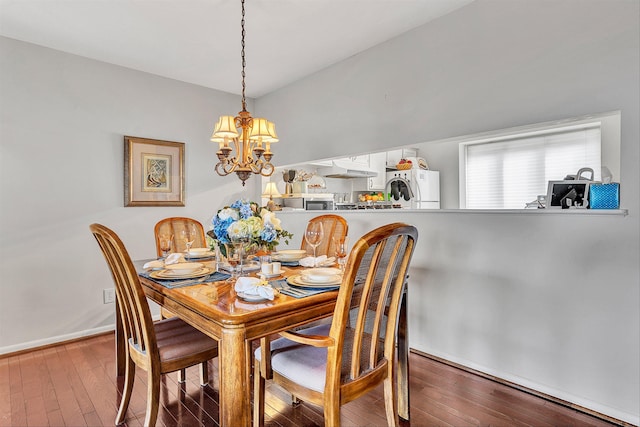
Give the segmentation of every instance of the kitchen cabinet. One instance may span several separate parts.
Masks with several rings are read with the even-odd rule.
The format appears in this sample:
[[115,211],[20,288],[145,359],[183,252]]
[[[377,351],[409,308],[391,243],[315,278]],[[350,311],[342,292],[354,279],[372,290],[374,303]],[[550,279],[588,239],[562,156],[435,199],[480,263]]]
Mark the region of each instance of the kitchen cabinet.
[[377,176],[373,177],[369,177],[367,180],[367,190],[383,191],[385,190],[386,178],[386,172],[387,152],[381,152],[379,153],[375,153],[369,154],[369,169],[377,172]]
[[365,155],[351,156],[346,159],[344,159],[348,161],[355,165],[366,167],[370,166],[369,165],[370,157],[369,153]]
[[404,148],[402,149],[388,151],[386,161],[386,167],[390,169],[396,169],[396,166],[401,159],[409,157],[418,157],[418,150],[415,148]]

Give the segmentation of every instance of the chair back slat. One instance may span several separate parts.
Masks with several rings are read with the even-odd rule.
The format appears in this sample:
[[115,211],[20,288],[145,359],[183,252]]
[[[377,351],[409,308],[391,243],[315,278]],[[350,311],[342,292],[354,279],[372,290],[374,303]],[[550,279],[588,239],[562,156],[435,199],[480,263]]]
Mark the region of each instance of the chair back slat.
[[407,224],[395,223],[379,228],[365,235],[355,243],[347,262],[335,309],[330,335],[337,344],[329,348],[326,390],[337,386],[337,382],[348,383],[354,381],[378,369],[386,369],[387,363],[392,363],[394,355],[399,317],[399,305],[405,288],[408,269],[418,235],[416,228]]
[[158,349],[150,310],[135,268],[127,251],[119,237],[111,230],[99,224],[92,224],[90,228],[100,247],[111,271],[116,287],[116,295],[119,304],[124,333],[128,343],[141,353],[150,358],[149,365],[159,363],[158,351],[147,351],[147,349]]
[[[333,214],[326,214],[310,219],[309,224],[320,222],[323,224],[324,237],[316,251],[317,256],[324,255],[328,257],[335,256],[336,252],[336,245],[334,239],[342,240],[348,235],[348,222],[341,216]],[[307,253],[313,253],[313,247],[309,245],[303,235],[301,243],[301,249],[307,251]]]
[[186,217],[171,217],[160,220],[155,226],[154,231],[157,253],[158,258],[163,255],[160,245],[160,236],[163,234],[173,235],[171,252],[183,252],[186,250],[186,246],[181,237],[181,232],[191,225],[195,225],[197,232],[196,238],[192,246],[194,248],[207,247],[206,239],[203,225],[198,221],[194,219]]

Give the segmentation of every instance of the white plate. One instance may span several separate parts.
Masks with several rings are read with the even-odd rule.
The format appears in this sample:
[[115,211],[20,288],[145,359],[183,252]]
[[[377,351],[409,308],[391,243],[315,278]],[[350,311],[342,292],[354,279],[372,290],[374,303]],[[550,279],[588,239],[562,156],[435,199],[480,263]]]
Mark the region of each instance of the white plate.
[[[248,264],[244,264],[243,267],[242,271],[244,272],[248,272],[260,270],[260,263],[256,262],[251,262]],[[227,271],[232,271],[233,267],[229,264],[228,263],[224,263],[220,265],[220,268]]]
[[188,274],[193,272],[204,267],[203,263],[189,262],[184,263],[180,263],[165,265],[164,269],[171,272],[176,275],[181,274]]
[[170,280],[181,279],[195,278],[200,277],[211,274],[215,271],[213,268],[208,267],[204,267],[190,273],[184,274],[179,275],[174,273],[167,270],[152,271],[149,276],[156,279]]
[[[246,294],[243,292],[237,292],[237,296],[243,300],[245,301],[252,302],[256,302],[271,301],[269,299],[259,295],[254,295]],[[277,297],[277,293],[274,293],[274,299],[276,295]]]
[[300,275],[294,275],[287,278],[287,282],[292,285],[295,286],[311,288],[317,288],[338,287],[341,283],[341,278],[336,279],[330,282],[318,283],[314,283],[307,281]]
[[283,271],[281,271],[277,273],[272,273],[268,274],[261,271],[256,275],[261,276],[262,276],[266,278],[272,278],[280,276],[283,274]]

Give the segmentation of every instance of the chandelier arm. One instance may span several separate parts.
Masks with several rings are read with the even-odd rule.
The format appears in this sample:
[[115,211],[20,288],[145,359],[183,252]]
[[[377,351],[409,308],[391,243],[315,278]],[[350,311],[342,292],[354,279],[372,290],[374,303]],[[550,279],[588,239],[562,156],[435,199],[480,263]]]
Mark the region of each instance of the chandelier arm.
[[267,177],[272,175],[275,169],[274,165],[273,165],[269,162],[268,162],[264,164],[260,172],[261,175]]
[[252,162],[249,166],[251,169],[253,173],[257,174],[261,173],[261,171],[263,167],[262,161],[255,161],[252,157]]
[[236,163],[237,161],[237,154],[238,156],[241,151],[240,150],[240,143],[238,138],[235,138],[231,141],[233,141],[234,149],[234,153],[236,153],[236,156],[233,157],[229,160],[233,163]]
[[218,162],[215,167],[215,170],[219,175],[224,176],[228,175],[228,174],[232,172],[226,170],[225,165],[229,163]]

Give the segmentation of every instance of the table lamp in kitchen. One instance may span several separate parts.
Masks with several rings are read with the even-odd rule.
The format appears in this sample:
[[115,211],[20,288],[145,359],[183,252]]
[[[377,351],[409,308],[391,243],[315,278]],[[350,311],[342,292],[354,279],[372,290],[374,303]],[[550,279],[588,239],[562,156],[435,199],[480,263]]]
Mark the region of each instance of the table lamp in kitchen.
[[269,182],[266,186],[264,191],[262,197],[269,198],[268,204],[267,202],[267,207],[270,211],[274,211],[281,210],[281,207],[276,204],[273,200],[273,197],[282,197],[278,190],[275,182]]

